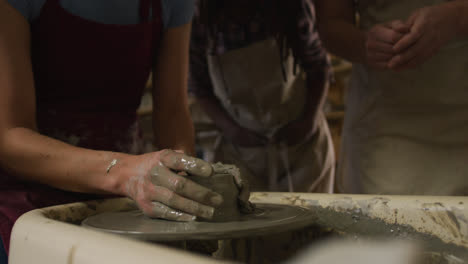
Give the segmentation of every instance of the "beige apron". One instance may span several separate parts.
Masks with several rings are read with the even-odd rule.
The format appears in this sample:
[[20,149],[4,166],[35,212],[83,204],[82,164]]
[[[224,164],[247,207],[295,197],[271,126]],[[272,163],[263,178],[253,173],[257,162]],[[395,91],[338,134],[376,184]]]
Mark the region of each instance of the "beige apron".
[[[416,69],[396,73],[391,71],[375,71],[361,65],[355,65],[350,88],[347,97],[347,109],[344,127],[341,159],[337,183],[339,191],[349,193],[359,193],[441,195],[468,195],[468,39],[457,39],[444,46],[438,54]],[[367,30],[376,24],[398,19],[405,19],[418,8],[444,2],[440,0],[361,0],[358,5],[363,30]]]
[[[306,88],[304,74],[293,74],[293,56],[285,62],[281,59],[277,43],[274,39],[268,39],[243,48],[228,52],[222,55],[214,56],[208,55],[208,63],[215,94],[222,103],[229,114],[239,125],[254,131],[269,138],[280,128],[292,121],[297,119],[304,110],[306,94]],[[261,148],[247,148],[234,145],[222,139],[216,151],[216,160],[236,164],[251,184],[252,190],[265,191],[331,192],[333,187],[335,162],[330,133],[323,112],[319,116],[319,132],[307,141],[291,147],[274,144]],[[281,63],[285,63],[286,81],[282,72]]]

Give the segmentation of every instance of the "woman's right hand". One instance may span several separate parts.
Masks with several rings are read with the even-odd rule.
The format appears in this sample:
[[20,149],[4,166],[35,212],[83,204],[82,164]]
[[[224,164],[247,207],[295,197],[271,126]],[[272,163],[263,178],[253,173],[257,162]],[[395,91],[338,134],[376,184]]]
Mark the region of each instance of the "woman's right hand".
[[121,185],[122,192],[134,200],[145,215],[154,218],[161,218],[176,221],[193,221],[198,217],[208,219],[212,218],[215,208],[219,206],[223,203],[223,199],[221,195],[189,180],[191,175],[206,177],[211,177],[213,173],[213,169],[211,164],[199,159],[188,156],[182,153],[170,150],[163,150],[161,151],[142,155],[129,157],[127,160],[123,160],[116,165],[121,167],[122,171],[131,176],[127,177]]

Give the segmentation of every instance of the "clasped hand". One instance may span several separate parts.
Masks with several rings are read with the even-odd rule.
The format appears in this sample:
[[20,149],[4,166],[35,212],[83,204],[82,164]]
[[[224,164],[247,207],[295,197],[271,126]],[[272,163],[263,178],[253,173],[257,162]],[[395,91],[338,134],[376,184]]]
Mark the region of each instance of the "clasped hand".
[[445,4],[439,5],[431,6],[416,10],[406,21],[397,20],[382,24],[376,25],[367,32],[365,45],[366,63],[371,67],[377,69],[389,69],[397,71],[418,67],[438,52],[439,49],[445,45],[456,36],[457,32],[456,19],[453,13],[453,8]]

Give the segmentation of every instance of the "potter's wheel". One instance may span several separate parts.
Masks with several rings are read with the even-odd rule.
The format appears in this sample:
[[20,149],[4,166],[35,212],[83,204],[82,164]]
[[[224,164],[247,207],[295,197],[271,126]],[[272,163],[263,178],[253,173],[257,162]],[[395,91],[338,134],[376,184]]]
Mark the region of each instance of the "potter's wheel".
[[238,220],[230,222],[177,222],[158,219],[151,219],[145,216],[138,210],[123,212],[110,212],[104,213],[90,217],[83,221],[82,225],[88,228],[97,230],[126,236],[142,240],[151,241],[205,240],[213,240],[257,236],[288,231],[301,228],[311,224],[313,221],[313,215],[308,208],[287,205],[271,204],[256,204],[256,212],[251,214],[241,216]]

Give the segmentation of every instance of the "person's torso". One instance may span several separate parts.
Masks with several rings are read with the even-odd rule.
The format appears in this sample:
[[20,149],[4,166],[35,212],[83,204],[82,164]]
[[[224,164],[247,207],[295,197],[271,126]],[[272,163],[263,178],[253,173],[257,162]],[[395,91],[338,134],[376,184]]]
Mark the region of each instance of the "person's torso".
[[[293,51],[286,48],[286,43],[281,43],[276,38],[275,29],[269,25],[277,6],[271,2],[264,2],[261,6],[252,5],[251,10],[241,18],[226,13],[213,30],[205,29],[199,32],[215,32],[201,37],[209,39],[207,47],[208,59],[214,91],[232,117],[241,125],[263,134],[269,134],[274,130],[296,119],[302,113],[306,95],[306,87],[302,69],[297,65],[302,58],[294,58]],[[305,10],[301,10],[297,17],[288,18],[298,24],[294,30],[300,31],[300,24],[313,26],[312,17],[304,15]],[[312,35],[302,35],[297,32],[299,46],[311,41]],[[285,41],[293,41],[286,38]]]
[[[468,135],[468,61],[468,39],[455,39],[443,46],[439,52],[422,64],[413,69],[400,72],[374,70],[363,65],[355,64],[346,102],[346,115],[343,134],[342,152],[340,166],[339,185],[343,192],[353,192],[397,194],[463,195],[468,192],[465,182]],[[413,12],[420,8],[445,2],[444,0],[360,0],[357,5],[360,16],[360,23],[362,30],[368,30],[375,25],[398,19],[405,21]]]
[[[400,72],[374,70],[361,65],[355,65],[352,82],[348,98],[350,114],[354,121],[372,127],[375,133],[397,133],[395,124],[414,126],[416,129],[406,132],[418,137],[425,135],[434,139],[434,121],[443,120],[454,129],[460,126],[459,121],[464,119],[468,110],[468,51],[468,38],[461,38],[450,41],[438,53],[421,65],[413,69]],[[359,0],[358,5],[358,10],[360,14],[360,24],[362,29],[366,30],[378,23],[382,23],[397,19],[406,20],[410,14],[419,8],[445,2],[445,0],[430,0],[408,1],[403,0],[391,1]],[[443,135],[444,139],[454,138]]]

